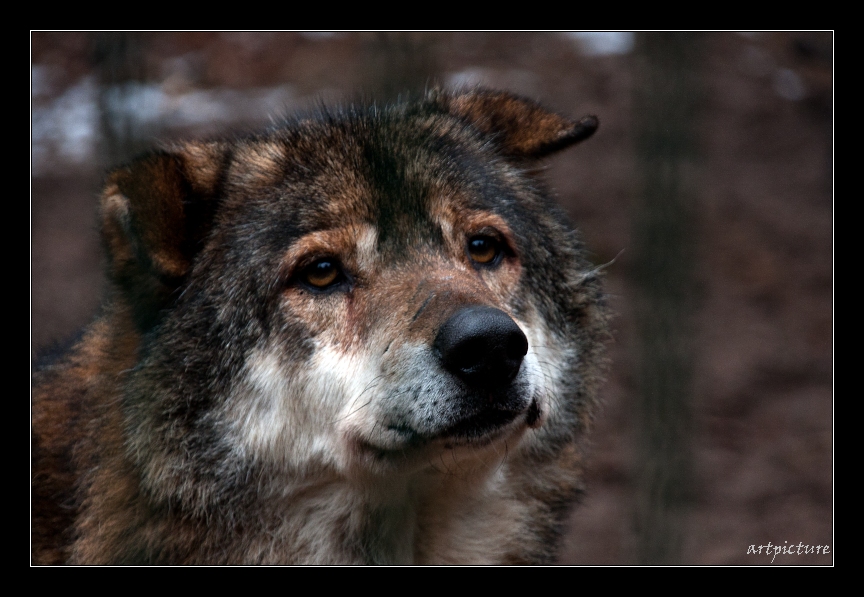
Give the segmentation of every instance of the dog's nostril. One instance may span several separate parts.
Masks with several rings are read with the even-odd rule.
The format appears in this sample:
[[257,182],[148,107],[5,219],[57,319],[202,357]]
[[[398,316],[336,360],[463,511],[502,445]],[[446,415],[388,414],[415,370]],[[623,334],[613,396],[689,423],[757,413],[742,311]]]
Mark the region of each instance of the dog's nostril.
[[434,346],[440,354],[442,363],[446,369],[474,387],[503,386],[510,383],[517,375],[528,348],[527,338],[515,322],[501,310],[486,306],[470,306],[459,310],[442,325],[435,339]]

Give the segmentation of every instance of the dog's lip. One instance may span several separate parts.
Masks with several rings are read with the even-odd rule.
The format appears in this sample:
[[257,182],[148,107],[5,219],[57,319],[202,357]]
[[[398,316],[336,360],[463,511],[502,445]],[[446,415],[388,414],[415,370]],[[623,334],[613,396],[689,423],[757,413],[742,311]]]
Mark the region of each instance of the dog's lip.
[[520,415],[522,411],[502,410],[496,409],[492,410],[488,409],[460,420],[433,435],[432,439],[479,439],[495,433],[507,426]]
[[495,408],[486,409],[471,414],[442,429],[436,430],[432,433],[424,433],[407,424],[395,423],[386,426],[387,431],[393,434],[388,446],[383,446],[374,441],[365,440],[360,442],[363,447],[381,455],[398,453],[403,454],[407,450],[419,449],[434,444],[442,445],[446,449],[469,445],[478,446],[487,445],[518,430],[537,427],[541,418],[536,400],[532,400],[527,407],[519,410]]

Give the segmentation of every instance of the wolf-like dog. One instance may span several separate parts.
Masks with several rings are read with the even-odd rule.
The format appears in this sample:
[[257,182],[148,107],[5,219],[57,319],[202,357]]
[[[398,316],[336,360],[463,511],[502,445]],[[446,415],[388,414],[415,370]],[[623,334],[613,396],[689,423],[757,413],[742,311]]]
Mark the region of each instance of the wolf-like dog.
[[580,239],[538,180],[538,159],[591,137],[599,123],[593,115],[574,121],[510,93],[477,89],[428,92],[422,99],[387,105],[354,105],[295,117],[255,136],[174,144],[110,173],[101,196],[100,223],[107,260],[108,292],[100,314],[68,353],[35,373],[32,402],[32,558],[35,563],[116,564],[514,564],[554,562],[569,508],[582,492],[582,441],[592,422],[608,331],[600,275],[587,259]]

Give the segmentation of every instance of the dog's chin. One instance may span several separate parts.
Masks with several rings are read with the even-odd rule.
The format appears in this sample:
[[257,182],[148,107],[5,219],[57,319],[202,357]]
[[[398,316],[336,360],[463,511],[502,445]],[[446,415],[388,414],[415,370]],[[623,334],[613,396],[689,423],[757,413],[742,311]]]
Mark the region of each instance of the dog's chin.
[[513,409],[493,405],[454,419],[443,421],[437,426],[420,429],[409,424],[396,423],[378,426],[374,436],[368,436],[362,433],[351,434],[350,441],[355,462],[371,470],[412,469],[424,463],[435,462],[442,454],[449,453],[454,459],[460,454],[467,458],[482,457],[485,448],[513,448],[528,429],[538,427],[542,421],[542,411],[536,400],[531,400],[525,407]]

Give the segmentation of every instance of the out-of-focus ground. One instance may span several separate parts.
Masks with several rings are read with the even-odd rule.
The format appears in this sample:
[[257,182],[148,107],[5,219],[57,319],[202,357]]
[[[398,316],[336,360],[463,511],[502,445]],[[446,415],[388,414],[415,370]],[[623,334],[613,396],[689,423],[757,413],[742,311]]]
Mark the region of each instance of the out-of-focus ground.
[[[317,33],[158,33],[126,35],[36,32],[31,37],[31,356],[69,338],[96,313],[101,289],[100,251],[95,224],[95,199],[104,169],[157,140],[241,130],[270,123],[273,116],[364,93],[385,98],[431,85],[485,85],[513,90],[569,115],[598,114],[602,124],[594,138],[549,160],[547,179],[585,238],[598,265],[618,258],[608,270],[609,301],[616,315],[609,373],[589,452],[588,495],[572,517],[561,559],[563,564],[623,564],[643,562],[636,514],[640,498],[639,386],[636,370],[639,359],[633,230],[641,184],[634,130],[652,118],[633,106],[642,77],[638,36],[649,34],[483,33]],[[685,325],[692,366],[686,451],[689,469],[684,505],[670,514],[681,536],[673,564],[772,564],[770,556],[747,554],[750,545],[830,545],[830,554],[777,554],[772,565],[833,564],[833,34],[829,32],[717,33],[695,35],[692,62],[696,74],[695,157],[687,175],[692,194],[692,312]],[[104,56],[107,50],[121,55],[119,66]]]

